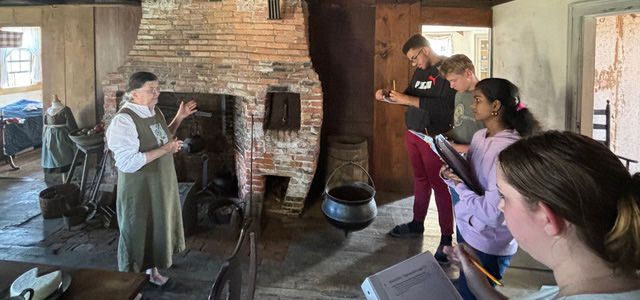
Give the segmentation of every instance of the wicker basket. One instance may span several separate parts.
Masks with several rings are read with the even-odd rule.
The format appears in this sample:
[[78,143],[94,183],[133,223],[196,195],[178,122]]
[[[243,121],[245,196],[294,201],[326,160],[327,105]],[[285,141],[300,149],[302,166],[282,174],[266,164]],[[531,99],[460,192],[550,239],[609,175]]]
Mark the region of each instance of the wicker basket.
[[66,211],[69,207],[73,207],[79,204],[78,199],[79,187],[75,184],[61,184],[59,185],[55,185],[41,191],[39,195],[40,202],[40,206],[43,218],[48,219],[61,217],[64,211]]

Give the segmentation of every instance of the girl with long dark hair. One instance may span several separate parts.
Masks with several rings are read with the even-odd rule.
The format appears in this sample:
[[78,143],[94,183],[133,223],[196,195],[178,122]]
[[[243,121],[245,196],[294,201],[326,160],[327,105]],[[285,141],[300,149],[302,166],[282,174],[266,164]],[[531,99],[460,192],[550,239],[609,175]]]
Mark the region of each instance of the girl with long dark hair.
[[[482,265],[495,277],[501,279],[511,259],[517,250],[517,244],[504,223],[504,218],[498,207],[501,196],[496,185],[496,162],[498,154],[505,148],[524,136],[528,136],[540,130],[540,125],[522,101],[517,87],[508,80],[499,78],[490,78],[480,81],[476,86],[472,108],[475,119],[484,123],[485,128],[477,131],[471,142],[467,158],[470,162],[472,174],[484,191],[483,195],[478,195],[463,183],[449,170],[444,167],[442,173],[448,185],[458,193],[460,200],[454,207],[455,218],[462,240],[471,246]],[[459,291],[465,300],[476,299],[467,287],[465,274],[461,273],[458,283]]]

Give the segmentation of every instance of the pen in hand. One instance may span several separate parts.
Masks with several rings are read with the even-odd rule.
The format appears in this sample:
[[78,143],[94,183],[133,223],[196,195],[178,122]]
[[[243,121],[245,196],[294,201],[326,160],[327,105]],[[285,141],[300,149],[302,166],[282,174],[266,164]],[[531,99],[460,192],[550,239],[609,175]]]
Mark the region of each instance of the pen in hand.
[[394,91],[396,91],[396,84],[395,80],[392,80],[393,88]]

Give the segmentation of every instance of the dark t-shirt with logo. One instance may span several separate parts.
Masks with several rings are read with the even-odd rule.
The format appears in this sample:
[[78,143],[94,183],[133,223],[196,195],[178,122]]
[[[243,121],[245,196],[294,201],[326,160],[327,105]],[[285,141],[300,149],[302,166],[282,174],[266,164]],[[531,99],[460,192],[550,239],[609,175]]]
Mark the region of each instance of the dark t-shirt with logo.
[[405,121],[407,128],[419,132],[425,133],[425,127],[428,131],[428,134],[433,136],[447,132],[453,127],[453,116],[455,104],[455,97],[456,91],[450,88],[449,82],[439,75],[438,66],[442,63],[439,63],[426,69],[417,68],[408,87],[405,89],[404,93],[410,95],[415,96],[420,98],[420,107],[409,107],[405,114]]

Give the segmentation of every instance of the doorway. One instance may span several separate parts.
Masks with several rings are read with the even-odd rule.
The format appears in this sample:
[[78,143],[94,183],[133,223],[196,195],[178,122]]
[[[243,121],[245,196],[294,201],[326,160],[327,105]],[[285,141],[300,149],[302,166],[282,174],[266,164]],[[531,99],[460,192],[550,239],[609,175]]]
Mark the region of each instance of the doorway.
[[476,75],[480,80],[491,77],[491,57],[490,28],[480,27],[450,26],[422,25],[422,35],[426,37],[432,48],[437,54],[449,57],[454,54],[463,54],[470,58],[474,65],[476,70]]
[[[567,89],[567,129],[607,142],[611,150],[618,155],[635,160],[639,160],[637,150],[640,145],[640,139],[634,131],[640,124],[640,111],[636,107],[640,98],[640,90],[633,81],[639,76],[640,52],[635,42],[640,36],[637,29],[640,25],[640,4],[636,1],[621,0],[609,1],[578,2],[570,5]],[[609,130],[603,130],[601,124],[606,124],[606,118],[602,113],[606,108],[608,100],[610,104]],[[640,171],[639,164],[630,164],[630,172]]]
[[[640,126],[640,87],[637,83],[640,73],[640,47],[637,47],[637,42],[640,38],[640,16],[635,14],[621,14],[617,15],[597,17],[595,21],[595,50],[594,73],[593,112],[604,109],[609,103],[609,125],[606,130],[592,129],[592,137],[597,140],[607,140],[610,149],[618,155],[633,160],[640,160],[637,149],[640,149],[640,136],[635,133]],[[606,120],[597,120],[607,117],[594,114],[593,124],[606,122]],[[629,168],[632,173],[640,171],[640,165],[631,163]]]
[[15,27],[0,27],[0,33],[14,37],[11,43],[4,44],[0,49],[0,117],[1,121],[0,130],[0,174],[12,177],[19,177],[25,174],[31,174],[33,170],[40,169],[40,150],[42,142],[43,112],[41,30],[39,26],[27,26]]

